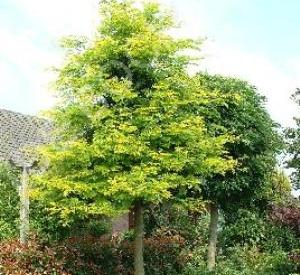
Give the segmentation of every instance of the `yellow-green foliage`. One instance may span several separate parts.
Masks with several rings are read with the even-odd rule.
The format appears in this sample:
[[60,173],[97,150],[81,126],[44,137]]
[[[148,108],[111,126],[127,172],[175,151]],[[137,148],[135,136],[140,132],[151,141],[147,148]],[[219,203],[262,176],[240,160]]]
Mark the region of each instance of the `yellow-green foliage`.
[[65,64],[58,70],[59,76],[56,84],[59,103],[51,112],[51,118],[56,127],[53,144],[40,149],[42,163],[48,170],[34,179],[37,187],[34,194],[39,198],[50,202],[52,210],[60,212],[62,216],[103,214],[114,215],[129,208],[135,200],[154,203],[171,198],[173,190],[201,186],[201,178],[216,173],[222,173],[234,167],[235,161],[228,157],[223,145],[229,142],[233,142],[234,138],[219,129],[217,134],[207,130],[200,109],[224,104],[224,99],[213,92],[208,92],[194,79],[187,74],[187,67],[192,59],[183,53],[190,49],[197,50],[200,43],[192,40],[176,39],[169,35],[168,31],[174,24],[171,16],[154,3],[139,5],[130,1],[105,1],[101,8],[102,22],[94,38],[90,40],[85,38],[67,38],[62,43],[67,48]]

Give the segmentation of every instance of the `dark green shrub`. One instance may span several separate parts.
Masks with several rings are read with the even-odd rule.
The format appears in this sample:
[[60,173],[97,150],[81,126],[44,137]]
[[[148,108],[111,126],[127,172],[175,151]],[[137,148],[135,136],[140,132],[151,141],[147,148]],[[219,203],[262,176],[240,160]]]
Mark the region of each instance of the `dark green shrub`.
[[238,212],[236,221],[222,225],[223,229],[220,234],[219,239],[219,246],[226,250],[228,248],[238,246],[243,246],[247,245],[252,246],[258,246],[262,250],[267,252],[268,251],[280,250],[288,252],[300,246],[300,241],[295,232],[285,225],[275,223],[263,214],[259,214],[253,211],[241,209]]
[[271,253],[262,252],[256,247],[251,247],[245,246],[243,247],[236,247],[228,249],[226,255],[219,256],[216,271],[212,273],[208,272],[206,266],[205,259],[202,249],[199,253],[195,253],[187,265],[183,274],[186,275],[210,274],[227,275],[282,275],[297,274],[299,266],[289,258],[291,257],[287,253],[282,251],[274,251]]
[[291,229],[286,226],[278,224],[273,224],[272,222],[268,221],[266,226],[266,233],[267,237],[263,244],[263,249],[268,252],[271,252],[277,250],[282,250],[289,253],[290,252],[300,247],[300,240]]
[[257,274],[264,275],[285,275],[291,274],[297,271],[295,266],[289,258],[288,253],[279,250],[267,253],[268,252],[262,252],[256,247],[246,247],[236,247],[232,249],[228,256],[225,256],[220,259],[217,269],[217,274],[231,275],[236,274],[253,275]]
[[180,235],[185,239],[187,246],[192,247],[196,246],[203,245],[207,242],[208,236],[208,232],[209,216],[203,208],[198,212],[194,212],[187,210],[184,206],[176,204],[164,204],[160,205],[153,206],[147,209],[145,217],[145,230],[148,237],[154,236],[158,234]]
[[1,208],[0,215],[0,240],[12,238],[17,236],[18,232],[19,203],[18,188],[19,181],[18,176],[18,171],[8,164],[9,163],[0,162],[0,210]]
[[231,247],[239,245],[243,246],[246,245],[260,245],[266,240],[267,236],[267,227],[266,221],[255,212],[243,209],[239,209],[236,215],[236,218],[234,222],[226,223],[223,225],[223,229],[220,235],[220,245],[224,248]]

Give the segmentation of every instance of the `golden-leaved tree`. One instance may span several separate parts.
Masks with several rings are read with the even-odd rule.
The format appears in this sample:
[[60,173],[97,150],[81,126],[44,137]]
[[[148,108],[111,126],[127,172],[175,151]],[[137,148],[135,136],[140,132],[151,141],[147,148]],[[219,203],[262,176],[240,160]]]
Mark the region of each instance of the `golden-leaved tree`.
[[172,16],[155,3],[140,4],[133,1],[103,1],[100,8],[101,22],[93,38],[67,38],[62,42],[66,52],[65,64],[59,69],[56,84],[58,102],[50,113],[50,118],[54,123],[53,143],[40,149],[41,164],[47,168],[44,172],[35,178],[37,198],[49,202],[49,209],[58,213],[66,220],[75,215],[83,217],[97,215],[114,216],[132,209],[135,215],[135,251],[134,260],[135,274],[144,274],[143,250],[143,208],[145,204],[156,203],[170,199],[174,190],[201,187],[201,179],[209,175],[221,173],[234,168],[235,162],[227,154],[223,145],[234,140],[230,135],[213,133],[207,130],[200,110],[213,100],[215,106],[224,104],[224,98],[202,88],[199,81],[189,75],[187,70],[193,59],[187,55],[188,50],[199,50],[199,42],[189,39],[175,39],[168,31],[175,26]]

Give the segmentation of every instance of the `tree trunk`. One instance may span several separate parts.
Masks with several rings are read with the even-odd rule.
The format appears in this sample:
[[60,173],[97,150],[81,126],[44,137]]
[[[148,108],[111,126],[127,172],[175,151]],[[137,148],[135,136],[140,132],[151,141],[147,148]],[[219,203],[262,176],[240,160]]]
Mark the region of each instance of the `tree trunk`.
[[210,215],[209,234],[209,240],[208,247],[207,262],[208,270],[212,272],[215,268],[216,262],[217,240],[217,236],[218,218],[219,216],[217,204],[211,203],[210,208]]
[[20,243],[23,245],[27,245],[28,241],[29,229],[29,198],[28,177],[28,168],[24,167],[23,166],[23,171],[21,179],[20,194]]
[[134,228],[135,232],[134,249],[134,274],[137,275],[143,275],[145,274],[144,269],[143,248],[144,221],[143,220],[143,207],[141,201],[137,201],[135,204],[134,209],[135,218],[134,219]]

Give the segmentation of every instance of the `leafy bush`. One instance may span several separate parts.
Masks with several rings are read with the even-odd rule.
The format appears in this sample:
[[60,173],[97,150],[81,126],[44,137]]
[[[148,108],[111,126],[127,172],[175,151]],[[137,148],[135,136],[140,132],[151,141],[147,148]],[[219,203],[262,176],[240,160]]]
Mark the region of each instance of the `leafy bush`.
[[300,207],[294,203],[294,205],[284,206],[273,206],[270,214],[270,218],[277,223],[285,225],[293,230],[299,237],[300,235]]
[[[127,275],[133,274],[133,244],[130,240],[124,239],[115,239],[111,240],[104,237],[90,237],[81,238],[77,237],[70,238],[62,242],[54,244],[50,247],[43,244],[34,239],[30,241],[28,247],[23,247],[16,241],[8,241],[0,243],[0,274],[47,274],[52,275],[65,274],[88,275],[92,274],[103,275],[110,275],[114,274]],[[146,274],[174,275],[181,273],[186,263],[185,258],[180,255],[185,243],[184,239],[179,236],[157,236],[145,239],[145,252]]]
[[29,245],[26,247],[20,245],[18,241],[13,240],[0,243],[0,274],[8,274],[21,275],[30,274],[34,275],[41,274],[46,274],[53,275],[62,274],[66,275],[71,274],[66,271],[63,266],[63,261],[58,259],[56,251],[45,246],[42,246],[34,240],[30,241]]
[[185,256],[183,258],[182,252],[185,245],[185,241],[179,234],[174,236],[157,236],[147,239],[145,243],[145,254],[146,270],[146,274],[158,274],[165,275],[180,274],[186,262]]
[[183,274],[186,275],[210,274],[227,275],[279,275],[298,274],[299,270],[299,264],[293,261],[286,252],[280,251],[274,251],[271,253],[262,252],[256,247],[250,247],[246,246],[242,247],[238,246],[227,251],[226,255],[220,256],[215,272],[211,273],[207,271],[205,260],[202,250],[200,253],[195,253],[187,265]]
[[47,211],[47,206],[39,202],[33,201],[31,204],[31,227],[35,233],[39,236],[39,238],[47,242],[60,241],[73,237],[79,237],[90,236],[99,237],[108,233],[111,232],[111,220],[102,217],[94,216],[89,218],[81,219],[77,218],[72,220],[66,225],[59,215],[56,215]]
[[0,215],[0,240],[12,238],[18,235],[18,225],[19,207],[18,184],[19,183],[18,178],[18,171],[11,167],[8,163],[0,162],[0,210],[1,208]]
[[300,239],[296,236],[294,231],[287,227],[288,226],[278,224],[274,224],[271,222],[266,222],[266,233],[267,237],[263,244],[263,249],[268,252],[271,252],[277,250],[282,250],[288,253],[289,253],[295,249],[300,247]]
[[238,245],[258,245],[262,244],[265,240],[267,236],[266,223],[264,219],[262,218],[255,212],[243,209],[239,209],[236,215],[237,217],[235,221],[230,223],[225,224],[220,236],[220,240],[221,246],[225,248],[228,247],[232,247]]
[[222,260],[221,258],[218,265],[218,274],[231,275],[250,275],[255,274],[268,275],[279,275],[290,274],[297,271],[295,265],[291,262],[287,253],[279,250],[271,253],[262,252],[256,247],[239,247],[233,248],[228,257],[224,256]]
[[262,213],[258,214],[257,212],[243,209],[239,209],[237,215],[237,219],[233,222],[224,224],[223,229],[220,235],[220,246],[225,250],[231,247],[248,245],[251,246],[257,246],[264,251],[269,252],[276,250],[281,250],[288,252],[300,246],[300,240],[292,229],[285,225],[274,221]]
[[[108,240],[104,238],[93,238],[78,239],[74,238],[70,239],[65,243],[66,247],[74,248],[80,252],[82,262],[91,263],[97,268],[98,272],[97,274],[117,274],[128,275],[133,273],[133,250],[134,250],[132,241],[127,239],[118,239]],[[145,239],[145,250],[144,254],[145,260],[145,270],[146,274],[158,274],[165,275],[180,274],[186,262],[184,260],[181,255],[185,242],[183,238],[179,236],[157,236]],[[93,273],[81,273],[84,274],[95,274]]]
[[162,204],[149,207],[146,212],[145,219],[145,229],[147,236],[151,237],[152,236],[158,234],[180,235],[185,239],[187,246],[192,247],[202,245],[207,243],[208,236],[208,232],[209,216],[202,207],[198,212],[187,209],[181,205],[173,204]]

